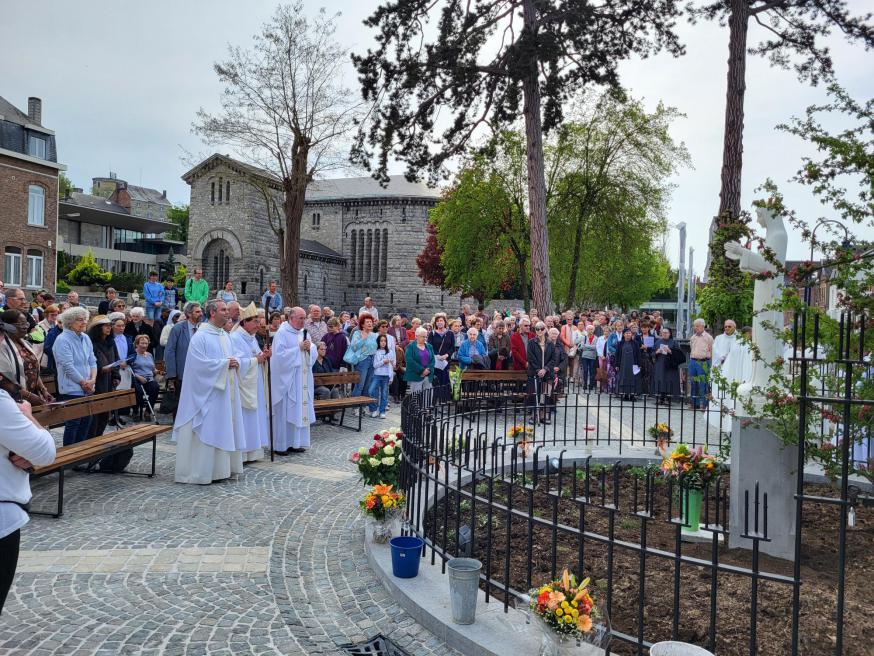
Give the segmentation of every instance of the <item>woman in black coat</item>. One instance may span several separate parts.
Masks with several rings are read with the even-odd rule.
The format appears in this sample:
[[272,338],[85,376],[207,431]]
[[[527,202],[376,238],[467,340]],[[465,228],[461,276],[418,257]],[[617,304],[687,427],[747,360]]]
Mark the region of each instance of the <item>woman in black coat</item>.
[[[455,334],[449,329],[446,316],[439,312],[433,319],[432,325],[434,329],[428,334],[427,343],[431,345],[435,355],[435,362],[443,361],[447,363],[455,351]],[[438,395],[448,396],[449,385],[448,366],[441,368],[435,368],[434,375],[434,385],[437,389]]]
[[623,401],[629,400],[633,401],[635,396],[641,392],[641,362],[642,354],[640,341],[634,338],[633,330],[626,327],[622,334],[622,339],[617,345],[615,359],[617,374],[617,392],[621,394]]
[[550,423],[545,407],[546,399],[549,394],[555,379],[554,368],[560,365],[557,350],[559,346],[548,339],[544,322],[538,322],[535,327],[534,338],[529,338],[526,348],[529,404],[535,406],[535,394],[537,403],[541,406],[539,420],[544,423]]
[[[118,368],[111,366],[120,359],[112,333],[112,326],[107,318],[97,316],[88,331],[92,343],[97,365],[97,374],[95,384],[95,393],[98,394],[113,391],[116,387],[120,379]],[[90,437],[96,437],[103,434],[109,419],[109,413],[105,412],[94,416],[90,431]]]
[[658,396],[656,403],[670,405],[668,398],[680,398],[680,386],[679,365],[685,361],[685,356],[677,343],[673,338],[672,331],[668,328],[662,328],[660,338],[655,340],[653,351],[654,363],[652,375],[652,392]]

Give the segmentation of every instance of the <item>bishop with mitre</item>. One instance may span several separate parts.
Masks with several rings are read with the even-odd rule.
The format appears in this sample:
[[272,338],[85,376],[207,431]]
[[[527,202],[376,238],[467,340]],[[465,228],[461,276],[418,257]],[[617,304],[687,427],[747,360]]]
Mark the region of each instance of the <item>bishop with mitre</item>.
[[243,462],[249,462],[261,459],[263,455],[263,447],[269,447],[269,426],[267,396],[267,361],[272,353],[269,345],[262,350],[255,336],[261,323],[255,303],[251,304],[241,310],[239,323],[230,334],[234,355],[239,363],[238,373],[244,432]]

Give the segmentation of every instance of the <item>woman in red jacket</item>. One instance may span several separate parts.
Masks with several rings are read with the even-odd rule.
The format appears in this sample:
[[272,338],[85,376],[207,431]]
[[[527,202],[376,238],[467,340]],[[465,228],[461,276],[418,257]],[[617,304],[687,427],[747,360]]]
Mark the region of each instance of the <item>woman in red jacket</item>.
[[530,320],[524,316],[519,323],[518,329],[512,334],[510,342],[511,344],[512,366],[512,370],[527,370],[527,357],[526,352],[529,335]]

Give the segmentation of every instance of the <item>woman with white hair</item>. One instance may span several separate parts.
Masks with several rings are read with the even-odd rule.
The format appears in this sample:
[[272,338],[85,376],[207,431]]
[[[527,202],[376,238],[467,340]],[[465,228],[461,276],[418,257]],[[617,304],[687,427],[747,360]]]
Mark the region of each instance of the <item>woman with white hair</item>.
[[[56,380],[59,399],[63,401],[77,398],[94,393],[97,373],[97,365],[92,343],[86,332],[89,314],[85,308],[78,306],[72,306],[59,316],[64,329],[54,342],[53,351],[57,372]],[[88,438],[91,421],[91,416],[68,420],[64,425],[63,445],[78,443]]]
[[130,320],[125,329],[125,334],[131,338],[135,343],[137,337],[141,335],[146,335],[150,341],[149,351],[153,353],[155,340],[154,337],[154,328],[152,323],[146,321],[144,308],[139,307],[133,307],[130,311],[129,318]]
[[182,312],[175,309],[169,313],[166,324],[162,329],[159,341],[160,346],[166,347],[170,333],[174,325],[179,321],[182,316]]
[[405,350],[406,371],[404,377],[408,384],[409,393],[413,393],[432,388],[435,364],[435,356],[432,346],[427,343],[428,331],[420,326],[415,333],[415,341],[410,343]]

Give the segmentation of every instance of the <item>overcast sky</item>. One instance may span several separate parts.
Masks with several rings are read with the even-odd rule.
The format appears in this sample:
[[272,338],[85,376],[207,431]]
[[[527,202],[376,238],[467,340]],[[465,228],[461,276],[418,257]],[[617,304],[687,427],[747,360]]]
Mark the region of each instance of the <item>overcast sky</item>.
[[[208,151],[189,130],[198,108],[215,109],[221,89],[210,66],[224,57],[228,43],[245,46],[272,13],[276,2],[260,0],[188,0],[184,2],[161,0],[142,3],[83,0],[73,3],[32,0],[27,3],[6,3],[0,25],[0,95],[26,112],[28,95],[43,98],[43,123],[57,133],[59,161],[68,166],[68,174],[77,186],[90,187],[90,178],[116,172],[121,179],[166,191],[173,202],[188,203],[189,189],[179,176],[189,167],[183,160],[186,151],[198,154]],[[717,210],[724,113],[727,30],[712,24],[680,27],[688,55],[678,60],[663,56],[624,64],[621,70],[626,87],[651,107],[661,100],[687,114],[673,128],[673,136],[687,144],[695,168],[679,173],[669,215],[672,223],[686,222],[698,272],[704,263],[709,222]],[[755,187],[770,176],[784,187],[788,203],[803,216],[816,218],[824,213],[808,193],[787,183],[806,151],[799,139],[773,130],[775,126],[825,98],[824,89],[800,84],[791,72],[771,69],[760,58],[750,57],[748,65],[744,152],[743,207],[750,209]],[[839,79],[857,100],[874,96],[874,54],[834,38],[832,46]],[[343,12],[337,27],[337,40],[354,50],[365,50],[371,38],[361,22],[377,3],[372,0],[304,1],[313,13],[321,7]],[[671,230],[668,245],[671,260],[677,262],[677,230]],[[806,257],[799,239],[790,244],[790,257]],[[870,4],[870,0],[850,0],[857,12]],[[355,87],[350,68],[349,85]]]

